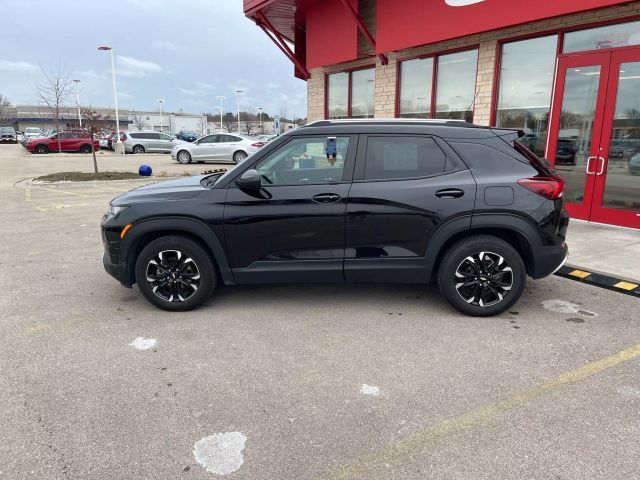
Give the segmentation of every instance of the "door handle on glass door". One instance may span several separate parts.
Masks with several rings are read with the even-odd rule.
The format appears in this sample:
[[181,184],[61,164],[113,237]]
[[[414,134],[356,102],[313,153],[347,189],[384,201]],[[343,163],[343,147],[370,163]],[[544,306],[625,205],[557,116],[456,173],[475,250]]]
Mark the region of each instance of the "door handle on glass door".
[[588,175],[592,175],[595,174],[595,169],[594,171],[590,171],[589,169],[591,161],[591,160],[596,159],[597,161],[598,157],[596,156],[590,156],[589,158],[588,156],[586,167],[586,172]]
[[602,163],[600,169],[597,174],[597,176],[599,176],[603,174],[605,169],[606,159],[602,157],[598,157],[598,159],[602,161]]

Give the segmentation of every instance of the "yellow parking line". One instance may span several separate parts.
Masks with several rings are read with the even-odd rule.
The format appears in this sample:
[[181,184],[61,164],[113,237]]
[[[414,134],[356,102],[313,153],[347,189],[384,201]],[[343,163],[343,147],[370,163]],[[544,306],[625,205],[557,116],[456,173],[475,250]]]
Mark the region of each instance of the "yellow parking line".
[[568,274],[576,277],[583,278],[585,278],[592,274],[589,272],[584,271],[580,270],[574,270]]
[[387,464],[398,461],[424,449],[427,445],[453,433],[458,433],[475,426],[482,426],[498,415],[521,406],[566,385],[578,382],[605,370],[640,356],[640,343],[634,346],[610,356],[593,362],[563,374],[549,381],[534,387],[512,395],[503,400],[485,406],[421,431],[405,439],[381,449],[376,452],[361,457],[349,464],[333,472],[322,475],[317,479],[330,479],[367,478],[370,471],[379,468],[383,468]]
[[635,289],[639,287],[639,285],[637,284],[632,283],[624,281],[621,281],[614,285],[614,287],[630,291]]

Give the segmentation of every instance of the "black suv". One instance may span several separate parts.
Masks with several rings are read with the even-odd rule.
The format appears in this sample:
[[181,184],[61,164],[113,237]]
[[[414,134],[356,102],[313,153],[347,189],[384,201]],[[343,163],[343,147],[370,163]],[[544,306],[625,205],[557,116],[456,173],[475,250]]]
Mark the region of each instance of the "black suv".
[[524,289],[526,274],[536,279],[548,276],[562,265],[568,254],[565,238],[568,221],[562,198],[564,183],[545,163],[517,141],[523,132],[480,127],[459,121],[350,120],[316,122],[283,135],[226,173],[219,172],[143,186],[115,198],[101,224],[105,251],[103,259],[106,270],[128,288],[136,283],[147,300],[163,309],[177,311],[190,310],[208,299],[220,283],[227,285],[290,282],[350,282],[427,283],[437,278],[441,291],[453,307],[468,315],[485,316],[501,313],[516,302]]

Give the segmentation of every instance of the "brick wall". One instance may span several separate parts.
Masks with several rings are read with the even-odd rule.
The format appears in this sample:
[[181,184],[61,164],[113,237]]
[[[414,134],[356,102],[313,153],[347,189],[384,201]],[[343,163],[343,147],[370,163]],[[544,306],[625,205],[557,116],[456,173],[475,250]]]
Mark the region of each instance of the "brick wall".
[[[474,113],[474,122],[481,125],[489,125],[491,113],[491,104],[493,88],[497,43],[499,39],[508,38],[570,26],[576,26],[600,21],[627,17],[640,14],[640,1],[623,5],[550,19],[469,36],[387,54],[389,65],[382,65],[376,57],[363,36],[359,34],[358,50],[359,56],[358,60],[328,67],[311,69],[311,77],[308,81],[308,121],[323,119],[325,115],[325,75],[351,68],[376,63],[375,88],[375,118],[395,117],[397,61],[405,58],[469,46],[479,45],[478,65],[476,83],[476,97]],[[375,0],[359,0],[359,7],[364,23],[375,38]]]

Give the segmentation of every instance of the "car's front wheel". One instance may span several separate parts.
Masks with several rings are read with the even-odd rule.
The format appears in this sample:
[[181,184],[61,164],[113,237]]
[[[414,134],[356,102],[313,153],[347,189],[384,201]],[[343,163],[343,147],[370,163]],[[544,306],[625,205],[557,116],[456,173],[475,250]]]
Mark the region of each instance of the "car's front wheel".
[[211,296],[217,285],[217,278],[212,258],[204,248],[194,241],[186,237],[180,236],[165,236],[154,240],[144,247],[138,256],[135,268],[136,281],[142,294],[146,297],[149,302],[162,309],[172,311],[186,311],[198,307]]
[[178,152],[177,157],[177,161],[182,164],[187,164],[191,163],[192,159],[192,158],[189,152],[185,150],[182,150]]
[[438,280],[441,291],[450,304],[459,311],[469,316],[492,316],[503,312],[509,308],[520,298],[526,284],[526,273],[523,261],[518,252],[510,244],[499,238],[488,235],[479,235],[464,239],[454,244],[446,253],[439,267]]
[[246,152],[242,151],[238,151],[234,153],[233,158],[234,163],[238,164],[245,160],[248,156]]
[[34,149],[35,153],[40,154],[45,154],[49,152],[49,150],[47,146],[45,145],[39,145]]

